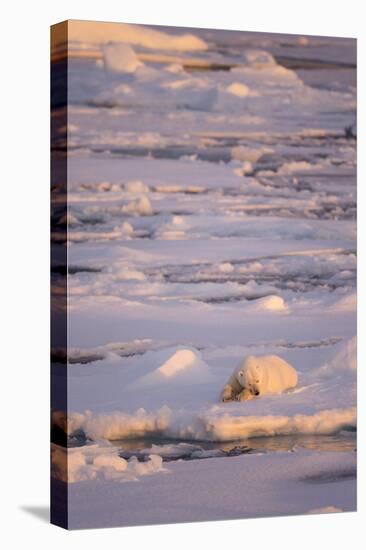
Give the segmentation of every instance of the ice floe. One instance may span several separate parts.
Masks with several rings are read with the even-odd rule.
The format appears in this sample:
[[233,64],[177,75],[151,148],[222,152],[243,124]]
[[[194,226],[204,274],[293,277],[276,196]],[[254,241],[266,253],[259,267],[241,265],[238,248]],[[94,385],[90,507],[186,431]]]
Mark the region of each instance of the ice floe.
[[[55,144],[62,148],[68,132],[68,215],[60,214],[58,228],[68,224],[69,350],[66,367],[64,350],[54,350],[55,369],[68,369],[68,416],[54,412],[54,422],[75,449],[53,448],[53,470],[58,480],[66,480],[62,465],[68,455],[70,508],[77,526],[121,524],[121,505],[126,523],[168,521],[242,517],[245,509],[255,516],[299,512],[348,510],[354,507],[355,454],[353,444],[356,427],[356,144],[354,128],[356,93],[350,70],[329,68],[338,62],[351,63],[354,46],[344,39],[249,34],[154,28],[130,25],[71,22],[70,33],[68,127],[61,128]],[[249,355],[276,355],[297,369],[298,385],[289,391],[240,402],[220,403],[220,392],[236,365]],[[326,68],[295,70],[278,52],[309,64],[324,57]],[[54,266],[53,292],[62,292],[64,265]],[[52,235],[54,246],[62,251],[64,244],[57,231]],[[146,483],[153,503],[146,508]],[[116,481],[137,481],[124,484],[122,494]],[[256,447],[255,457],[241,450]],[[163,475],[162,460],[172,475]],[[238,456],[224,454],[237,447]],[[201,513],[190,505],[193,497]],[[225,492],[225,515],[221,502]]]
[[140,464],[134,456],[127,460],[119,456],[118,449],[112,446],[94,444],[79,448],[67,449],[53,444],[51,450],[51,455],[52,475],[57,479],[71,483],[75,483],[83,481],[98,480],[106,481],[110,480],[122,482],[125,481],[135,481],[141,476],[148,475],[162,471],[162,460],[160,456],[151,454],[146,462]]

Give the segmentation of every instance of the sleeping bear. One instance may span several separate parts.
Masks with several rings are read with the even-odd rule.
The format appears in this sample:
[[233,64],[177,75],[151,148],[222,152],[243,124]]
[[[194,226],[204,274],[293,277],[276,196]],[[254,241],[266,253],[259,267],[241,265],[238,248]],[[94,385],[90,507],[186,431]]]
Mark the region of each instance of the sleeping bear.
[[225,402],[234,400],[241,401],[249,400],[256,396],[260,396],[270,394],[281,393],[296,386],[298,378],[296,370],[284,360],[278,356],[272,355],[256,356],[252,355],[245,358],[234,371],[225,386],[221,394],[221,401]]

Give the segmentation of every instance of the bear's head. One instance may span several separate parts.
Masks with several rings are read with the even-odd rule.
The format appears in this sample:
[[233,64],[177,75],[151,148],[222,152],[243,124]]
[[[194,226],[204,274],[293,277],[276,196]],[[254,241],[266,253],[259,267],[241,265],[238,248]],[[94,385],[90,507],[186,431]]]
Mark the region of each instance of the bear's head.
[[261,371],[258,363],[258,359],[254,356],[248,356],[243,362],[238,369],[236,374],[236,378],[242,388],[248,390],[251,394],[255,396],[260,394],[261,375]]

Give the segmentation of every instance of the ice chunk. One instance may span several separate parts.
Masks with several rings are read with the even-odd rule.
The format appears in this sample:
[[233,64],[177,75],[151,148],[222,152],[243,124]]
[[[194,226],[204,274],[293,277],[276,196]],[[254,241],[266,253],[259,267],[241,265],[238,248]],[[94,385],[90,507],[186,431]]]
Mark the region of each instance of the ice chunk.
[[162,469],[162,465],[163,461],[159,455],[151,454],[147,462],[139,462],[137,458],[134,456],[129,459],[128,464],[129,470],[136,474],[137,476],[141,476],[153,473]]
[[126,190],[127,191],[131,193],[145,193],[149,191],[149,187],[141,181],[139,180],[133,180],[135,181],[130,181],[125,184],[124,186]]
[[121,230],[121,236],[124,237],[132,237],[134,233],[134,231],[133,226],[128,222],[126,221],[122,223]]
[[129,281],[129,280],[142,281],[146,280],[146,276],[143,272],[136,270],[124,268],[123,268],[117,272],[116,275],[116,279],[124,281],[124,280]]
[[275,295],[269,295],[254,301],[250,306],[252,310],[259,311],[284,312],[287,312],[289,308],[282,297]]
[[127,470],[128,466],[127,461],[120,457],[115,455],[107,454],[99,454],[94,460],[93,464],[99,469],[104,468],[112,468],[118,471],[123,471]]
[[103,55],[104,67],[109,71],[121,73],[134,73],[138,67],[142,66],[142,64],[138,59],[132,47],[127,44],[119,43],[108,43],[103,48]]
[[147,216],[151,215],[153,212],[150,200],[147,196],[142,196],[137,199],[130,202],[122,207],[122,211],[125,213],[130,214]]
[[171,63],[173,64],[169,64],[165,69],[167,72],[174,73],[180,73],[184,72],[183,66],[181,64],[177,63]]
[[254,163],[258,161],[260,157],[265,154],[273,152],[273,150],[266,148],[252,148],[244,146],[236,146],[231,149],[231,155],[233,159],[241,161],[248,161]]
[[57,445],[53,444],[51,450],[51,456],[52,476],[64,482],[73,483],[97,479],[102,480],[129,481],[136,480],[139,476],[153,474],[162,470],[162,458],[154,454],[150,454],[148,462],[140,463],[135,456],[131,457],[128,461],[121,457],[116,447],[110,446],[104,441],[99,444],[87,445],[83,447],[66,449]]
[[223,263],[219,265],[219,271],[223,273],[230,273],[234,271],[234,266],[229,262],[223,262]]
[[249,50],[244,53],[244,59],[247,64],[254,68],[262,68],[276,66],[276,62],[273,56],[269,52],[260,50]]
[[96,186],[98,190],[98,191],[107,192],[111,191],[116,192],[120,191],[121,189],[119,185],[117,184],[113,184],[109,182],[101,182]]
[[291,162],[288,162],[283,164],[277,172],[277,174],[282,175],[290,175],[293,173],[301,172],[311,170],[313,169],[313,167],[309,162],[305,161],[295,161]]
[[[85,457],[82,452],[75,452],[70,455],[67,460],[67,466],[68,464],[67,472],[61,477],[64,481],[75,482],[80,481],[84,479],[91,479],[95,478],[95,473],[87,469]],[[63,478],[67,475],[67,479]],[[54,461],[54,456],[52,460]]]
[[242,83],[238,82],[233,82],[233,83],[229,85],[226,89],[227,92],[233,95],[240,97],[246,97],[250,95],[250,91],[249,87]]

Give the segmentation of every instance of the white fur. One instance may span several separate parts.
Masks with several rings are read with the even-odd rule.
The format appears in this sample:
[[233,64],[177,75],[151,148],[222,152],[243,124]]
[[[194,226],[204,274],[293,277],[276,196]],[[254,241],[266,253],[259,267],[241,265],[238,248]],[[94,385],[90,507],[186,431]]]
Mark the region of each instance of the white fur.
[[272,355],[266,356],[248,356],[242,361],[234,371],[224,388],[220,398],[224,401],[235,400],[241,401],[251,399],[256,396],[260,396],[270,394],[281,393],[296,386],[298,379],[296,370],[288,363],[280,357]]

